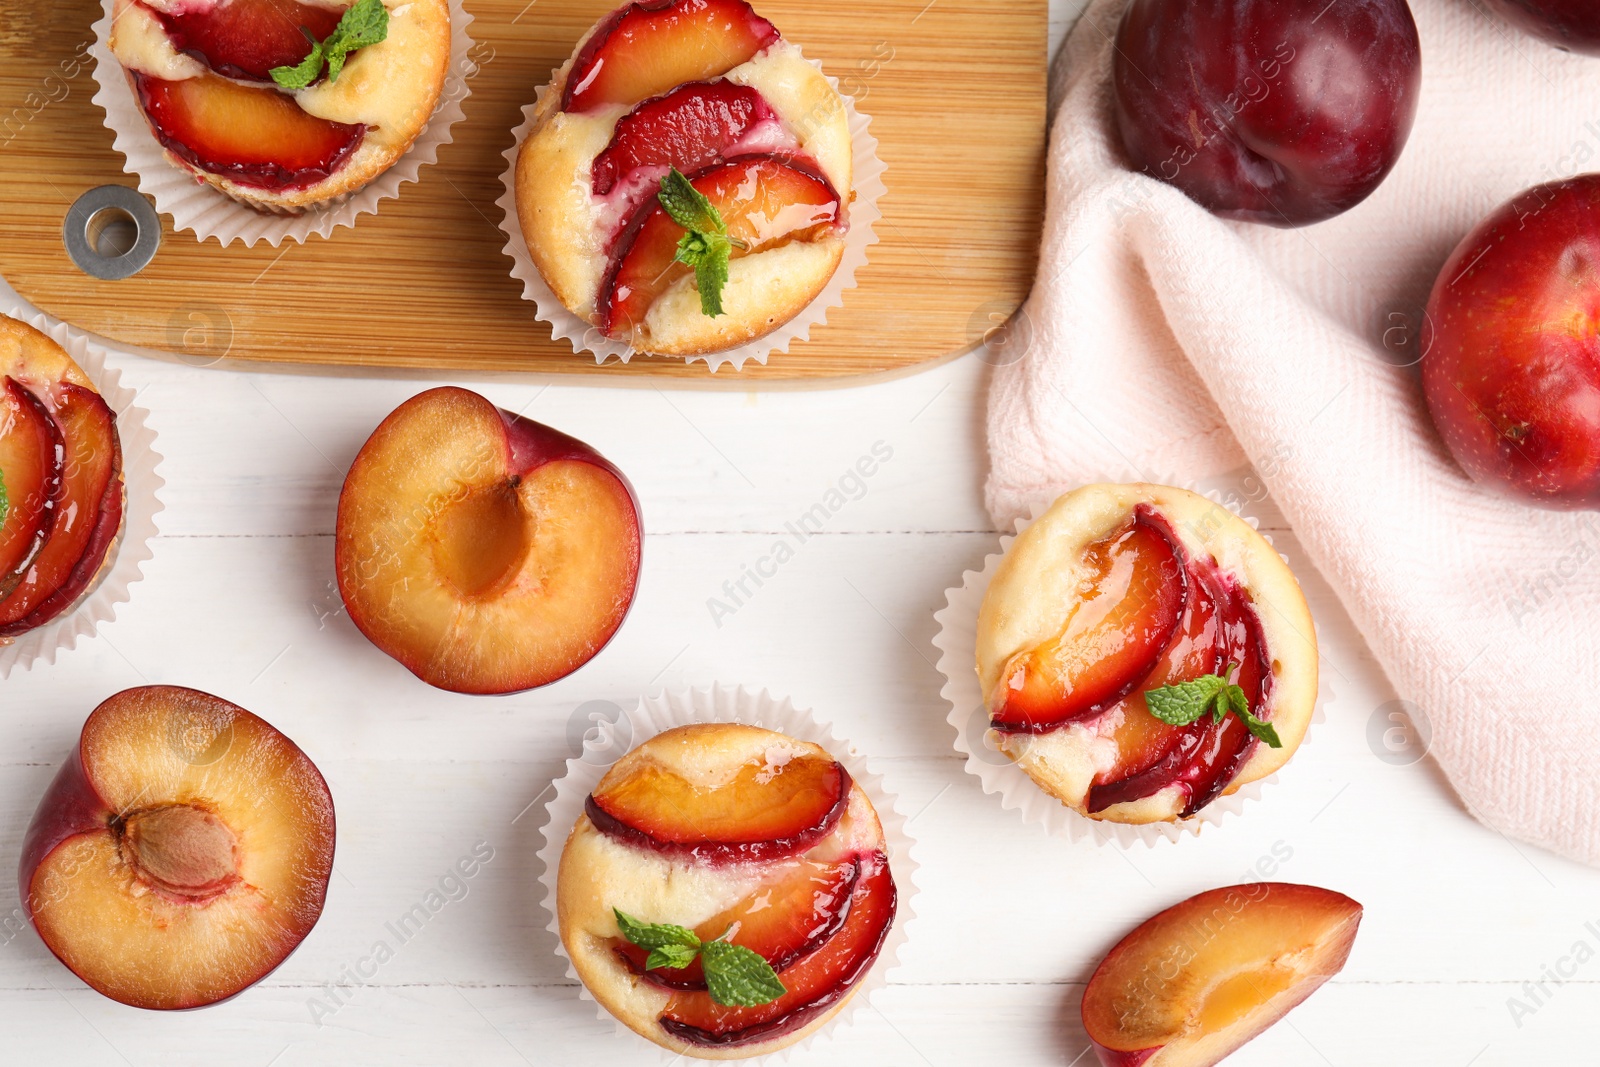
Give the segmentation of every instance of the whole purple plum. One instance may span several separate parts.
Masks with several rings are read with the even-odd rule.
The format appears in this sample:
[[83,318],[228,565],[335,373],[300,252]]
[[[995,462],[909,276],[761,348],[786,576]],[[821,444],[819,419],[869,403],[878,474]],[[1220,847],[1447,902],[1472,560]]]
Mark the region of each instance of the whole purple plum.
[[1600,5],[1593,0],[1489,0],[1489,4],[1508,21],[1560,48],[1587,55],[1600,56]]
[[1297,227],[1326,219],[1359,204],[1378,187],[1397,161],[1413,125],[1421,79],[1420,43],[1409,7],[1399,0],[1131,0],[1117,33],[1114,71],[1116,117],[1123,144],[1136,167],[1175,186],[1220,217]]

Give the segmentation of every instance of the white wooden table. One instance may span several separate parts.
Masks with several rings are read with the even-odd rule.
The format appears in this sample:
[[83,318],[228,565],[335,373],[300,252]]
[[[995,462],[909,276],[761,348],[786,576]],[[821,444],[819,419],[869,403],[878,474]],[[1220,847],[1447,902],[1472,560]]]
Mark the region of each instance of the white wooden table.
[[[27,819],[90,709],[115,690],[147,683],[188,684],[257,711],[303,745],[331,781],[340,820],[336,871],[322,920],[297,953],[262,985],[207,1011],[166,1015],[125,1008],[86,989],[27,931],[0,928],[0,1063],[56,1065],[657,1064],[659,1056],[614,1034],[565,978],[537,902],[539,797],[580,743],[586,701],[632,705],[643,691],[717,681],[769,687],[830,718],[877,764],[911,820],[923,869],[911,942],[889,989],[798,1064],[1092,1064],[1076,1011],[1084,982],[1105,950],[1144,917],[1201,889],[1264,877],[1326,885],[1363,901],[1367,914],[1346,973],[1229,1062],[1245,1067],[1590,1063],[1600,975],[1600,873],[1507,840],[1469,818],[1432,761],[1384,731],[1396,695],[1325,583],[1301,565],[1335,698],[1283,781],[1246,817],[1174,846],[1132,851],[1052,839],[983,795],[953,750],[930,640],[945,591],[997,543],[982,506],[984,363],[973,355],[897,381],[826,390],[661,389],[520,377],[361,378],[207,369],[122,353],[112,358],[150,412],[167,482],[154,561],[114,623],[54,664],[11,675],[0,698],[0,871],[14,871]],[[639,488],[648,533],[640,597],[618,640],[585,670],[540,692],[498,699],[451,696],[426,687],[366,642],[339,610],[331,555],[336,496],[347,466],[373,426],[400,401],[441,380],[465,385],[597,445]],[[734,614],[714,621],[709,604],[880,441],[894,457]],[[385,930],[481,841],[495,858],[371,979],[351,975]],[[1268,501],[1256,509],[1293,559],[1304,560]],[[1057,37],[1078,1],[1058,0]]]

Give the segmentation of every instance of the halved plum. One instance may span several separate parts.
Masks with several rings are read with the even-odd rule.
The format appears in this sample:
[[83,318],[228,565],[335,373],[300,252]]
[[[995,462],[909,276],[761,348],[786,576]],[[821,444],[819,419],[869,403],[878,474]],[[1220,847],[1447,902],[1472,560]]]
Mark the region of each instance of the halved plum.
[[659,1021],[664,1030],[685,1043],[707,1047],[728,1048],[774,1039],[803,1027],[844,998],[874,963],[891,928],[897,905],[897,892],[885,855],[880,851],[858,857],[862,871],[851,892],[848,914],[842,926],[823,945],[778,972],[787,993],[768,1004],[755,1007],[736,1007],[717,1004],[706,991],[676,992]]
[[227,0],[223,3],[180,7],[173,13],[154,11],[177,50],[200,57],[214,71],[227,77],[266,82],[273,68],[298,65],[313,48],[305,33],[309,32],[320,42],[331,35],[341,19],[342,11],[299,3],[294,0]]
[[672,167],[691,175],[723,160],[725,151],[741,142],[760,123],[774,121],[774,113],[759,90],[725,81],[684,85],[666,95],[645,102],[618,122],[611,140],[592,165],[592,186],[595,196],[607,196],[618,183],[646,167],[652,172],[647,177],[658,179]]
[[367,127],[320,119],[302,110],[291,97],[271,88],[246,86],[211,75],[171,82],[140,74],[134,76],[137,90],[156,136],[169,151],[195,167],[242,185],[280,192],[314,186],[336,172],[358,148]]
[[1000,693],[991,697],[991,724],[998,732],[1042,733],[1099,716],[1142,687],[1174,641],[1191,599],[1187,571],[1175,540],[1148,508],[1139,508],[1130,524],[1113,536],[1089,546],[1085,559],[1090,573],[1083,596],[1072,611],[1061,634],[1055,640],[1016,655],[1001,674]]
[[[838,194],[826,178],[795,159],[764,154],[744,157],[709,168],[691,177],[691,183],[719,210],[730,236],[745,247],[734,246],[733,257],[757,253],[791,241],[813,240],[841,223],[842,205]],[[613,249],[610,267],[600,289],[601,329],[610,336],[625,334],[642,322],[655,300],[690,269],[676,261],[677,247],[685,231],[669,217],[654,197],[642,203],[621,231]]]
[[683,84],[716,78],[752,59],[781,38],[777,29],[742,0],[641,0],[615,10],[601,22],[574,61],[566,82],[562,110],[584,112],[605,105],[634,105]]
[[106,552],[121,526],[123,506],[120,445],[113,412],[96,392],[70,382],[61,382],[56,388],[54,417],[62,433],[64,458],[61,499],[50,535],[8,596],[0,585],[0,637],[10,636],[43,624],[70,606],[98,573]]
[[848,806],[853,782],[844,767],[829,757],[806,755],[777,766],[760,760],[750,762],[728,782],[715,788],[701,788],[659,765],[646,765],[605,790],[590,795],[585,811],[597,829],[613,837],[664,853],[681,854],[711,861],[777,859],[805,851],[834,829]]
[[[727,910],[699,925],[695,932],[705,942],[728,935],[730,941],[756,952],[779,972],[827,942],[846,923],[852,892],[862,870],[860,859],[852,857],[840,862],[803,861],[782,873],[781,877]],[[699,956],[687,967],[646,970],[648,951],[627,941],[618,941],[617,952],[630,968],[654,984],[677,989],[704,990],[707,985]]]
[[41,399],[15,378],[7,376],[0,385],[0,484],[4,491],[5,506],[0,511],[0,598],[18,587],[49,539],[60,512],[66,453],[60,428]]

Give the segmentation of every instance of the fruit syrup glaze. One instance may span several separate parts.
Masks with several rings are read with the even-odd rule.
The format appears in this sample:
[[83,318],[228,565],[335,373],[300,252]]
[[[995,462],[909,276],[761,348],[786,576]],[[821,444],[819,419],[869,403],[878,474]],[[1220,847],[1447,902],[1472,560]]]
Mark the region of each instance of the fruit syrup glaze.
[[269,72],[275,67],[298,65],[310,51],[307,33],[323,41],[339,23],[340,12],[284,0],[195,0],[160,11],[146,7],[166,32],[175,50],[205,64],[212,74],[171,82],[142,73],[134,74],[136,92],[162,146],[192,166],[244,186],[281,194],[315,186],[337,172],[360,146],[367,127],[321,119],[302,111],[291,97],[275,89]]
[[[763,769],[754,764],[718,790],[698,790],[674,774],[645,770],[617,788],[587,799],[585,811],[598,830],[618,840],[698,864],[772,864],[775,876],[749,896],[699,926],[696,933],[707,941],[729,933],[738,944],[756,951],[778,972],[787,992],[768,1004],[750,1007],[725,1006],[711,1000],[699,960],[684,968],[646,970],[646,951],[619,939],[612,946],[620,962],[647,982],[672,993],[659,1021],[664,1030],[685,1043],[707,1047],[735,1047],[777,1039],[806,1026],[847,996],[877,958],[892,924],[898,896],[882,850],[846,853],[826,841],[846,811],[853,781],[835,760],[807,759],[791,762],[777,778],[749,772]],[[697,813],[694,827],[681,826],[661,811]],[[781,782],[784,796],[770,796],[772,784]]]
[[[1238,668],[1236,679],[1258,716],[1267,705],[1272,684],[1260,622],[1249,594],[1212,559],[1198,560],[1187,553],[1163,516],[1141,503],[1126,527],[1087,548],[1085,555],[1088,573],[1080,600],[1059,638],[1014,658],[1004,671],[1005,699],[991,715],[991,727],[1002,733],[1043,734],[1079,724],[1115,740],[1118,764],[1097,774],[1085,800],[1088,813],[1146,798],[1176,784],[1184,791],[1183,817],[1189,817],[1214,800],[1237,775],[1257,743],[1239,717],[1229,714],[1219,724],[1209,713],[1184,728],[1165,724],[1149,713],[1143,695],[1148,690]],[[1070,684],[1061,676],[1070,669]]]

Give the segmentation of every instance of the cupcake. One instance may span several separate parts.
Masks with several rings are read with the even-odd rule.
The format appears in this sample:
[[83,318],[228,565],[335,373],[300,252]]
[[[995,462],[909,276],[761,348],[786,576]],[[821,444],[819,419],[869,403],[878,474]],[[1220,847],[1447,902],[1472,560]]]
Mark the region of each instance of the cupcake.
[[98,393],[90,379],[61,346],[35,328],[0,315],[0,644],[62,616],[86,596],[108,567],[123,523],[125,504],[121,447],[115,414]]
[[1172,823],[1192,818],[1217,799],[1275,772],[1293,756],[1310,723],[1318,690],[1318,657],[1314,625],[1294,575],[1269,543],[1231,510],[1190,492],[1161,485],[1092,485],[1067,494],[1015,539],[989,586],[978,617],[975,667],[998,747],[1046,792],[1090,819],[1130,824]]
[[450,11],[442,0],[282,0],[115,0],[109,48],[125,70],[136,101],[169,162],[239,201],[266,213],[295,214],[337,202],[362,188],[398,161],[428,124],[442,91],[451,49]]
[[852,138],[846,105],[824,75],[743,0],[642,0],[614,11],[586,35],[544,93],[518,155],[514,179],[517,219],[535,266],[561,304],[608,337],[643,352],[690,357],[723,352],[762,338],[793,319],[824,291],[842,261],[852,199]]
[[876,960],[896,917],[897,893],[883,828],[867,794],[823,748],[765,729],[717,722],[671,728],[639,746],[612,766],[591,793],[560,855],[555,908],[561,939],[579,977],[596,1000],[626,1026],[672,1052],[705,1059],[734,1059],[766,1054],[796,1043],[822,1027],[844,1007]]

